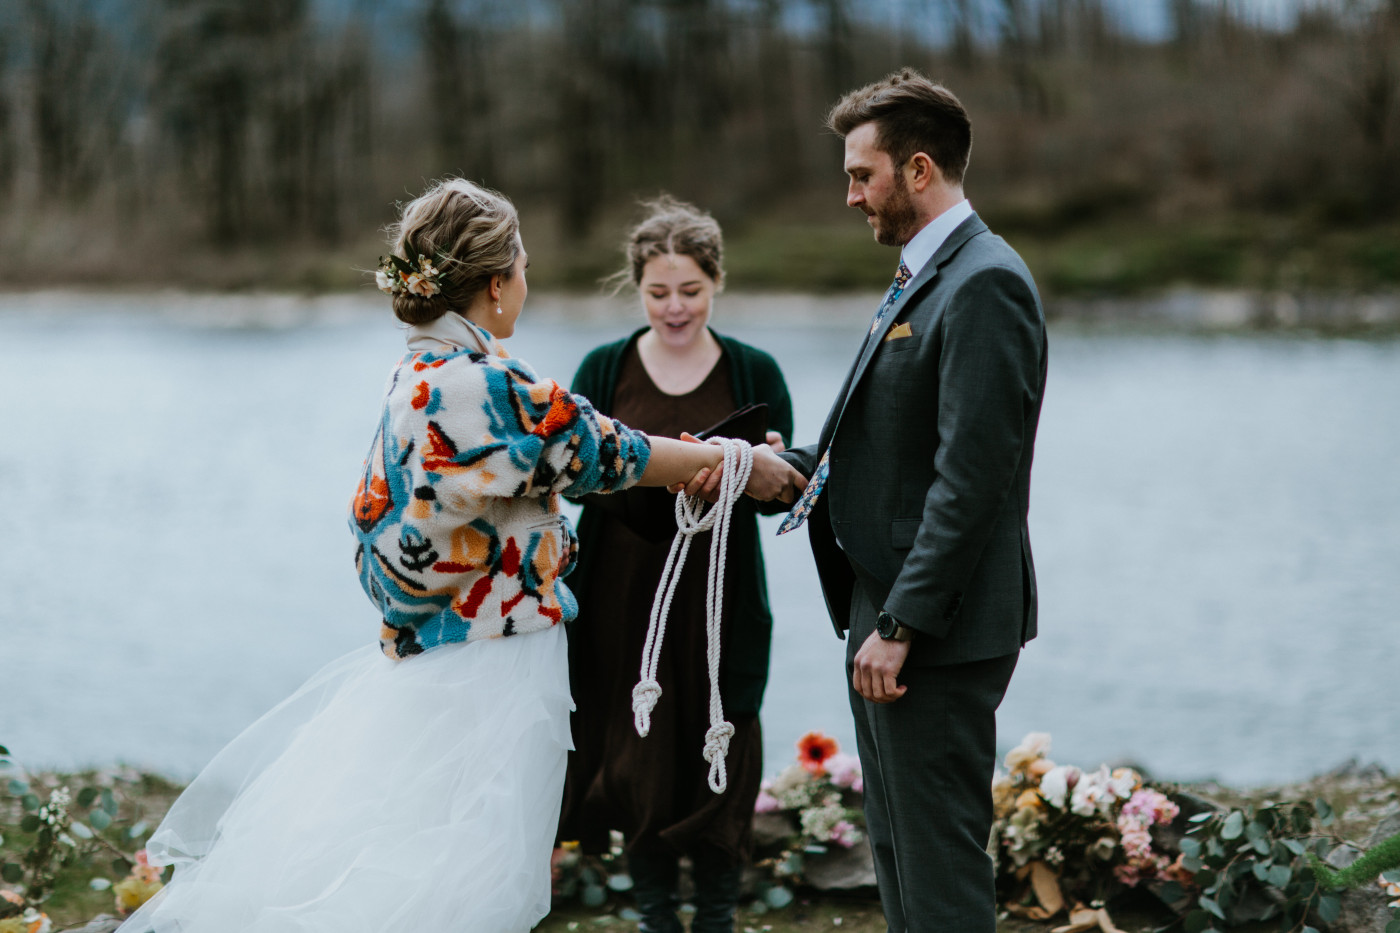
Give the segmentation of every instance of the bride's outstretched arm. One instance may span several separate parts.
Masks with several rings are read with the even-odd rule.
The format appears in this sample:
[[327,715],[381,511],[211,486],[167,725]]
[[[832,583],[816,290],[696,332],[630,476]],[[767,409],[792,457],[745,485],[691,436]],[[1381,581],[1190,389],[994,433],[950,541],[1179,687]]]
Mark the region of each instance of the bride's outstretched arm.
[[702,483],[722,461],[723,453],[719,446],[699,442],[680,440],[657,436],[650,436],[651,456],[637,485],[646,486],[668,486],[696,482]]

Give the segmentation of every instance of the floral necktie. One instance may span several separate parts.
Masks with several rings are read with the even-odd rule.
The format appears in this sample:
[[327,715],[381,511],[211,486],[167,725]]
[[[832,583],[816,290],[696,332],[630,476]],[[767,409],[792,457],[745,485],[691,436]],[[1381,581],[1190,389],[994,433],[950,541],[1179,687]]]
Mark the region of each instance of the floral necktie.
[[[800,497],[780,524],[777,534],[784,534],[798,527],[805,522],[825,486],[829,471],[829,449],[824,452],[813,474]],[[867,340],[874,338],[885,322],[886,318],[913,275],[902,258],[893,281],[874,317]]]

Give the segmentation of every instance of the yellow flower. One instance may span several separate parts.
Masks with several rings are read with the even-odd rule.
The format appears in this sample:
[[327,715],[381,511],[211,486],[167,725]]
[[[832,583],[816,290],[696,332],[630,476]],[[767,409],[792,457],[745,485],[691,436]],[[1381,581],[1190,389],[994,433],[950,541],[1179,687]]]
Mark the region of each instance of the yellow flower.
[[0,933],[28,933],[27,926],[21,918],[17,917],[11,917],[0,921]]
[[1031,809],[1044,809],[1044,802],[1037,791],[1028,789],[1022,792],[1018,797],[1016,801],[1016,810]]
[[1010,776],[1003,773],[996,773],[992,783],[992,790],[994,805],[994,811],[997,818],[1003,818],[1010,815],[1014,809],[1014,805],[1017,794],[1017,788]]
[[124,879],[113,886],[113,890],[116,896],[116,908],[123,915],[131,913],[151,899],[164,886],[161,882],[144,880],[133,875]]

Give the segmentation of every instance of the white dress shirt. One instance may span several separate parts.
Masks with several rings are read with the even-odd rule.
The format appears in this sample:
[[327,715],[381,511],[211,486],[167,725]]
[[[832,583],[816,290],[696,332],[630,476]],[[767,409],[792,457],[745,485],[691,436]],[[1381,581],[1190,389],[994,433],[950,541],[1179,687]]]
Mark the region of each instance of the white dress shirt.
[[945,211],[926,225],[903,247],[901,259],[910,271],[911,277],[916,276],[944,243],[949,235],[965,220],[973,214],[972,207],[967,199],[963,199]]

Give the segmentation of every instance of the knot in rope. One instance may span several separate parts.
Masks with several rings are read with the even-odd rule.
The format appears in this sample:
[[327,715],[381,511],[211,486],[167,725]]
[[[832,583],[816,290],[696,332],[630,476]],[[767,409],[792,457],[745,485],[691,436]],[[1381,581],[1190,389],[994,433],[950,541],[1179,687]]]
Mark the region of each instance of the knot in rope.
[[708,783],[713,792],[718,794],[723,793],[727,786],[727,773],[725,765],[730,740],[735,733],[735,728],[731,723],[724,721],[712,726],[706,733],[703,755],[704,760],[710,764]]
[[742,495],[752,469],[753,447],[737,439],[717,439],[724,453],[718,501],[707,513],[703,499],[678,494],[675,508],[678,531],[672,543],[654,601],[642,658],[641,677],[633,692],[634,721],[639,736],[646,737],[650,727],[650,715],[662,693],[657,677],[659,658],[672,599],[694,535],[712,530],[706,606],[707,662],[710,685],[710,727],[706,735],[703,756],[710,765],[708,781],[713,793],[723,793],[727,787],[727,774],[724,762],[735,727],[725,721],[719,692],[720,624],[722,616],[723,586],[729,527],[734,505]]
[[644,737],[648,735],[650,727],[650,713],[655,707],[662,693],[662,689],[656,680],[643,679],[636,684],[632,693],[635,728],[639,736]]

